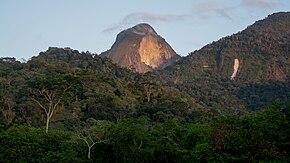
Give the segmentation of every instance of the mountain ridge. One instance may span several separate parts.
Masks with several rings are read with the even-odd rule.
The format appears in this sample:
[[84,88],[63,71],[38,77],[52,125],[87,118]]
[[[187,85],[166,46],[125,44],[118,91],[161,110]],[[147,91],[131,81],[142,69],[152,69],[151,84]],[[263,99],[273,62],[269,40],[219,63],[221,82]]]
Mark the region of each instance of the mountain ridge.
[[[199,50],[190,53],[188,56],[184,57],[176,63],[167,69],[180,69],[180,65],[184,64],[198,67],[202,69],[208,70],[212,68],[215,72],[222,72],[223,69],[229,69],[228,74],[232,74],[232,70],[234,63],[234,59],[238,57],[242,59],[251,56],[259,57],[265,61],[270,66],[268,62],[271,56],[274,56],[276,60],[272,60],[272,64],[277,66],[276,62],[281,62],[285,65],[290,65],[289,59],[287,59],[290,49],[289,45],[290,39],[290,29],[286,27],[290,26],[290,12],[283,12],[279,13],[270,14],[266,19],[260,20],[253,24],[249,26],[244,30],[233,35],[224,37],[217,41],[215,41],[210,44],[206,45]],[[285,66],[279,71],[288,77],[285,81],[285,79],[277,78],[277,80],[287,83],[289,78],[290,68]],[[231,69],[225,67],[225,61],[226,57],[231,57],[232,59]],[[278,19],[280,15],[283,19],[282,20]],[[227,75],[228,79],[232,75]],[[268,24],[269,28],[264,26]],[[280,23],[273,22],[275,20]],[[242,65],[246,63],[241,63]]]
[[[239,110],[246,110],[251,111],[260,109],[273,100],[284,101],[289,101],[288,95],[290,91],[289,83],[290,71],[290,62],[289,58],[290,50],[290,12],[282,12],[270,15],[265,19],[258,21],[244,30],[235,34],[223,38],[205,46],[199,50],[195,51],[184,57],[174,64],[156,73],[160,80],[180,90],[188,93],[195,98],[199,99],[212,109]],[[236,68],[235,73],[235,63],[239,64]],[[234,78],[230,77],[234,74]]]

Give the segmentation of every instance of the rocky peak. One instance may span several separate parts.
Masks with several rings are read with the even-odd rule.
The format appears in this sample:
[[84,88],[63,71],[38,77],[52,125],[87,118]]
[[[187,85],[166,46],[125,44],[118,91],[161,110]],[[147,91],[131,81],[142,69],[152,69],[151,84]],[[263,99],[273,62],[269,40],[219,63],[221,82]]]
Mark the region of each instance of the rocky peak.
[[135,26],[130,29],[133,33],[141,35],[157,35],[156,31],[148,24],[144,23],[140,24],[139,24]]
[[134,70],[140,73],[144,73],[152,70],[165,68],[167,66],[172,64],[180,58],[165,40],[160,36],[157,33],[149,24],[142,23],[130,28],[123,31],[118,34],[115,42],[112,46],[111,49],[101,54],[101,56],[105,56],[111,58],[113,62],[123,67],[129,68]]

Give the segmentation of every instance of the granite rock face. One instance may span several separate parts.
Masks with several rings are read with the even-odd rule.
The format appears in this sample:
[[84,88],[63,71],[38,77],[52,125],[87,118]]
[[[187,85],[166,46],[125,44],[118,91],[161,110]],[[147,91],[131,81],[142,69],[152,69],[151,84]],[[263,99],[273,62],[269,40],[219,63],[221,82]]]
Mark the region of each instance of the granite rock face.
[[140,73],[144,73],[150,71],[158,69],[162,69],[172,64],[177,61],[180,57],[162,37],[158,35],[154,29],[150,25],[146,24],[139,24],[123,31],[118,34],[115,42],[109,50],[101,54],[101,56],[105,56],[111,59],[113,63],[115,63],[123,67],[128,68]]

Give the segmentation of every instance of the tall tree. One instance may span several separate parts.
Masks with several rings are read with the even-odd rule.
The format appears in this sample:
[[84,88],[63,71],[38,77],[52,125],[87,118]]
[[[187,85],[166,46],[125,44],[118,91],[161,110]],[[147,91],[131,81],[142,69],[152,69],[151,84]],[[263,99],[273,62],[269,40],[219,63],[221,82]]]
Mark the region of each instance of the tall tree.
[[81,125],[75,126],[75,131],[76,129],[78,139],[79,139],[83,140],[86,145],[88,149],[87,158],[90,159],[91,159],[91,150],[96,144],[103,143],[107,141],[108,129],[112,124],[108,121],[98,121],[92,118],[89,118],[85,123]]
[[54,76],[51,76],[47,75],[43,76],[37,75],[33,77],[33,79],[29,81],[28,85],[30,86],[31,97],[31,100],[38,104],[39,107],[44,110],[46,117],[46,133],[48,132],[50,120],[55,113],[56,111],[61,105],[64,101],[69,100],[69,97],[74,93],[70,91],[77,78],[74,76],[69,74],[67,75],[58,74]]

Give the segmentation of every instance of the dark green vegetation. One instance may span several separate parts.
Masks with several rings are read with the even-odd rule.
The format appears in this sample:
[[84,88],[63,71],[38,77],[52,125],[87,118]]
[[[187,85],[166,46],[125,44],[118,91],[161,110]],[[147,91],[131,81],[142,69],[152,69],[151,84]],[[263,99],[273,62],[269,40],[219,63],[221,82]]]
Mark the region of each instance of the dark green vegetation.
[[137,117],[146,116],[157,121],[161,120],[168,117],[173,117],[179,121],[187,121],[194,120],[196,116],[203,107],[193,100],[186,94],[174,88],[161,85],[158,81],[154,80],[150,74],[142,75],[118,67],[107,60],[87,53],[80,53],[76,50],[56,48],[50,48],[44,53],[40,53],[39,57],[34,57],[26,63],[21,63],[12,58],[2,58],[0,62],[1,88],[1,128],[5,129],[13,124],[30,124],[34,126],[41,126],[48,121],[53,129],[70,129],[75,124],[90,118],[115,122],[128,117]]
[[[263,20],[258,21],[241,32],[221,39],[206,46],[199,50],[189,54],[187,57],[183,58],[176,64],[158,73],[167,85],[174,86],[192,96],[197,100],[202,102],[211,110],[230,111],[236,113],[244,113],[248,111],[253,111],[260,110],[270,103],[269,102],[274,99],[289,103],[290,89],[289,85],[290,71],[290,61],[289,57],[290,53],[290,12],[276,13]],[[234,63],[234,59],[238,59],[240,64],[236,77],[232,81],[230,78],[233,72]]]
[[[51,48],[35,57],[26,63],[21,63],[12,58],[0,58],[0,162],[156,162],[207,162],[219,161],[223,162],[242,161],[290,161],[289,150],[289,117],[290,112],[289,99],[289,68],[290,26],[289,13],[278,13],[249,27],[244,31],[208,45],[184,58],[178,63],[164,70],[143,74],[138,74],[119,67],[108,60],[92,54],[66,48]],[[229,80],[233,70],[233,62],[237,57],[240,61],[240,65],[237,75],[233,80]]]
[[[195,162],[211,162],[215,161],[224,162],[242,161],[249,162],[259,161],[263,160],[268,161],[290,161],[289,151],[290,107],[284,108],[278,104],[274,104],[261,113],[254,113],[239,117],[232,115],[223,116],[217,119],[195,123],[180,123],[170,117],[158,122],[149,119],[145,117],[133,118],[125,118],[115,123],[108,121],[96,121],[88,120],[85,124],[91,128],[83,127],[82,129],[89,132],[92,135],[80,134],[78,132],[53,130],[46,134],[43,129],[30,126],[24,126],[12,127],[0,133],[0,154],[1,162]],[[88,148],[83,138],[96,143],[91,149],[90,159],[87,158]]]

